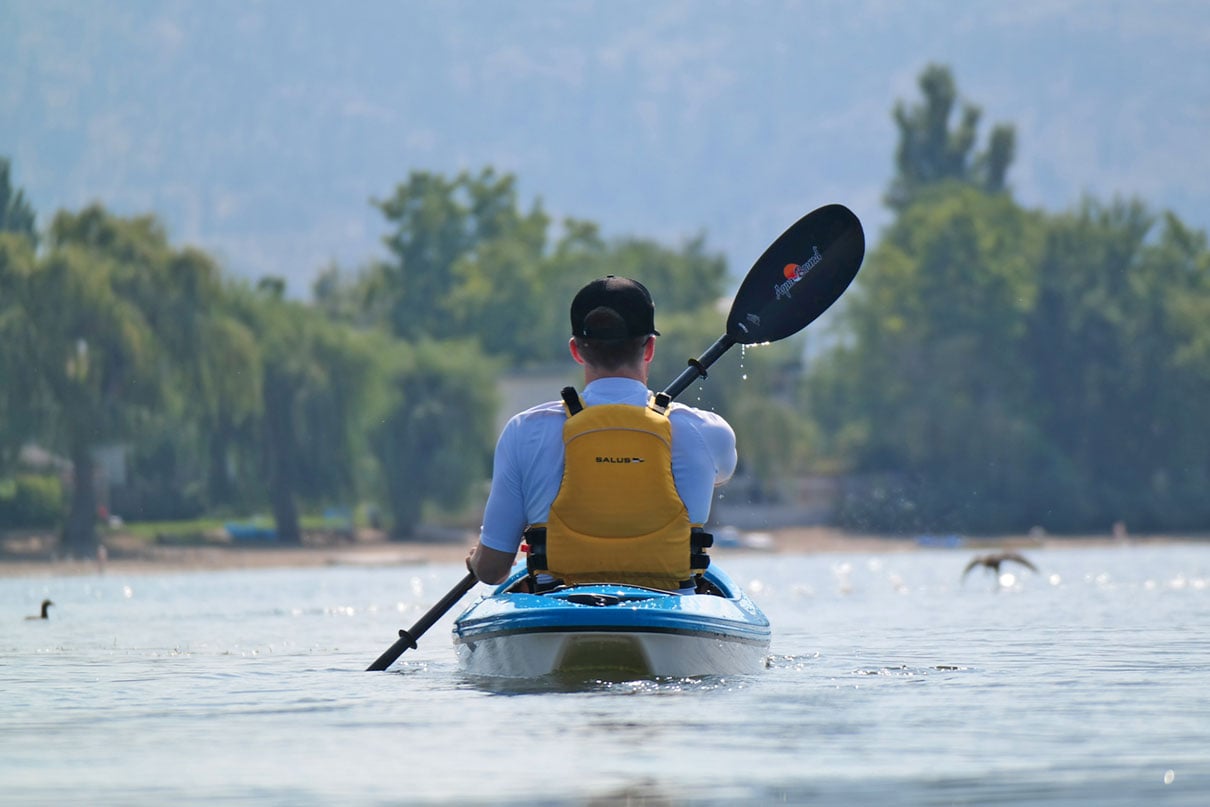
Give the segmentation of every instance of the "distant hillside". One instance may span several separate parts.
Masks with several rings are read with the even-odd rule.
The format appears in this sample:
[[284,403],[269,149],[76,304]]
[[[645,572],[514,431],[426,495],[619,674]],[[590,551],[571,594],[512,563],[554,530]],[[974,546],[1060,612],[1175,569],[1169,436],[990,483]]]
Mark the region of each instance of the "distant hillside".
[[1023,203],[1056,209],[1071,206],[1083,192],[1136,194],[1202,228],[1210,227],[1210,149],[1210,4],[1194,2],[1110,3],[1088,0],[987,3],[775,2],[756,4],[606,0],[583,2],[244,2],[240,0],[85,3],[68,0],[0,0],[0,150],[45,223],[55,210],[99,200],[120,213],[156,211],[176,239],[202,244],[242,276],[284,275],[301,295],[318,269],[333,260],[351,268],[380,255],[381,220],[368,201],[385,196],[414,169],[454,172],[489,165],[517,174],[525,201],[540,196],[551,213],[599,221],[608,237],[634,233],[673,242],[703,230],[740,273],[784,227],[808,209],[837,200],[854,208],[874,233],[888,218],[880,200],[891,171],[895,132],[890,113],[896,100],[916,100],[915,78],[930,60],[950,65],[964,94],[985,108],[985,124],[1006,121],[1018,127],[1019,155],[1009,178]]

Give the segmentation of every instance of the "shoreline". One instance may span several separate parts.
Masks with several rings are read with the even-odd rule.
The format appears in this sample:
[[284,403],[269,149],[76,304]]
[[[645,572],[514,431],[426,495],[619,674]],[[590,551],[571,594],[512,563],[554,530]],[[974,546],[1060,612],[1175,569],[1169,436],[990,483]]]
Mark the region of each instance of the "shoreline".
[[[249,569],[302,568],[341,566],[396,566],[462,562],[478,536],[470,530],[449,532],[436,541],[391,542],[379,534],[361,534],[356,539],[308,541],[304,546],[213,544],[168,545],[150,544],[119,535],[106,537],[103,558],[88,560],[58,558],[47,550],[14,548],[11,541],[0,553],[0,578],[228,571]],[[733,554],[779,554],[892,553],[940,549],[961,550],[976,553],[998,550],[1035,550],[1182,543],[1210,543],[1210,535],[1083,535],[1079,536],[1013,535],[995,537],[923,536],[889,536],[852,532],[830,527],[792,527],[747,533],[741,545],[716,546],[712,555],[721,559]]]

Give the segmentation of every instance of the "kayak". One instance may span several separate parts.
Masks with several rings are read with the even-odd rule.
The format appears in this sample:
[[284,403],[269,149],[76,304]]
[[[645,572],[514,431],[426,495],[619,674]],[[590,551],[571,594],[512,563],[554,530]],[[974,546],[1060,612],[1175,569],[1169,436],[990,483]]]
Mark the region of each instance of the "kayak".
[[[724,573],[712,566],[704,572],[706,593],[683,596],[626,585],[579,586],[536,595],[519,591],[525,570],[518,570],[492,594],[471,605],[455,622],[454,641],[462,667],[472,674],[530,679],[559,673],[686,677],[754,672],[764,665],[772,633],[767,618]],[[865,236],[859,219],[845,206],[833,203],[810,212],[781,234],[752,266],[732,300],[725,332],[656,397],[669,403],[707,373],[707,369],[734,345],[754,345],[779,341],[799,332],[835,303],[855,278],[865,253]],[[384,671],[477,584],[474,573],[470,572],[371,664],[369,671]]]
[[552,676],[585,679],[627,680],[633,678],[690,677],[755,673],[765,667],[772,627],[763,612],[724,572],[711,565],[703,574],[702,593],[685,595],[625,584],[595,584],[564,587],[540,594],[512,591],[526,580],[525,564],[519,564],[503,584],[468,607],[454,622],[453,639],[462,670],[472,676],[524,679]]
[[[518,570],[490,595],[473,604],[455,622],[454,639],[461,665],[471,674],[519,679],[562,674],[663,676],[686,677],[754,672],[764,665],[772,633],[767,618],[725,574],[712,565],[703,575],[709,592],[683,596],[626,585],[579,586],[538,595],[519,591],[526,570]],[[778,341],[799,332],[834,304],[856,276],[865,252],[864,232],[858,218],[845,206],[833,203],[810,212],[781,234],[752,266],[732,300],[725,332],[657,396],[668,403],[705,376],[709,367],[735,345],[754,345]],[[384,671],[476,585],[475,573],[469,573],[370,665],[369,671]]]

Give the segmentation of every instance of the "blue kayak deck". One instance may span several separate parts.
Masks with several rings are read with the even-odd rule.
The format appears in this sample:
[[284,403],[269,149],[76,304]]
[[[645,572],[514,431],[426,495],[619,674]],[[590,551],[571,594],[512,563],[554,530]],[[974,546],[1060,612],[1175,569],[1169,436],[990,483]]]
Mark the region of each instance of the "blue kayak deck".
[[721,569],[707,569],[704,575],[713,593],[682,595],[634,586],[611,584],[582,585],[536,594],[509,591],[526,575],[522,567],[490,595],[471,605],[455,622],[454,634],[462,641],[473,641],[509,635],[551,632],[600,632],[667,633],[715,637],[737,642],[767,644],[771,635],[770,623],[763,613]]

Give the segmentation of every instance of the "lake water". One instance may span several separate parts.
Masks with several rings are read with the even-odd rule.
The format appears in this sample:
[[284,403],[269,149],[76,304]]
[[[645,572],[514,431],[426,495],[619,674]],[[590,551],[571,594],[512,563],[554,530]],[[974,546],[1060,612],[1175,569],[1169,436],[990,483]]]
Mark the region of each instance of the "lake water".
[[[386,674],[362,671],[463,575],[463,568],[443,565],[0,579],[0,803],[16,805],[83,803],[103,805],[678,804],[946,805],[955,804],[1205,805],[1210,802],[1210,547],[1196,544],[1029,551],[1041,574],[1006,565],[1016,580],[975,571],[961,581],[971,550],[933,549],[907,553],[780,556],[716,552],[716,561],[749,589],[776,629],[768,670],[747,678],[601,684],[573,691],[497,691],[460,677],[449,636],[452,611]],[[56,601],[49,621],[25,622],[44,596]]]

